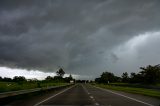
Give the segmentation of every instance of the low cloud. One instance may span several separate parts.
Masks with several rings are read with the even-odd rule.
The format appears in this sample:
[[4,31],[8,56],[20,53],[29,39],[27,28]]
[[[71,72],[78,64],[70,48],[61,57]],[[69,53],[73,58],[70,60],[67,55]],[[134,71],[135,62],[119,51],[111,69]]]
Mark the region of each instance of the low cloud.
[[35,1],[37,0],[23,2],[18,0],[14,1],[0,1],[0,66],[30,70],[38,70],[44,72],[55,72],[59,66],[64,68],[65,72],[80,75],[90,76],[90,78],[94,78],[104,71],[107,70],[115,73],[119,75],[124,71],[137,71],[137,68],[142,65],[153,64],[158,64],[160,60],[158,57],[159,50],[157,46],[159,44],[157,40],[160,29],[160,16],[159,12],[160,8],[160,2],[156,0],[133,0],[123,0],[119,1],[113,0],[99,1],[95,0],[89,1],[83,0],[79,1],[71,0],[67,1],[55,0]]

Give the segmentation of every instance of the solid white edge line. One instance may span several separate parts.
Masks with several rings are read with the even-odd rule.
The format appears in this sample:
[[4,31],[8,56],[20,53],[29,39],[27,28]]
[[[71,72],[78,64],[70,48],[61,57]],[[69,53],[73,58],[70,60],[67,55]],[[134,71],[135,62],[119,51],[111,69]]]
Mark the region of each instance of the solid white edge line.
[[68,90],[74,87],[75,86],[77,86],[75,85],[73,86],[72,86],[56,94],[48,98],[43,100],[43,101],[37,103],[33,106],[37,106],[43,103],[44,102],[45,102],[50,99],[53,98],[58,95],[63,93]]
[[132,100],[149,106],[154,106],[154,105],[144,102],[134,98],[121,94],[114,92],[110,90],[98,87],[94,86],[94,87],[108,92],[121,96]]

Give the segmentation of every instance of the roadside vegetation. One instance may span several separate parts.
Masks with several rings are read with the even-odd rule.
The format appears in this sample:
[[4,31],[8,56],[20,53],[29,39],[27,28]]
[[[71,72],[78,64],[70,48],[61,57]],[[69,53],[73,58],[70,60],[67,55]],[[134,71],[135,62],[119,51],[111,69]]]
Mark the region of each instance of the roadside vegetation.
[[102,73],[100,77],[95,79],[96,86],[97,86],[108,89],[121,91],[133,93],[140,94],[148,96],[156,97],[160,98],[160,65],[157,65],[153,66],[149,65],[145,67],[140,67],[141,72],[140,70],[138,73],[132,73],[131,72],[130,77],[127,72],[124,72],[121,77],[118,77],[116,76],[112,73],[107,71]]
[[128,87],[118,86],[108,85],[100,84],[96,84],[96,86],[107,89],[113,90],[122,91],[130,93],[141,94],[142,95],[149,96],[153,97],[160,98],[160,90],[149,89],[137,87]]
[[0,77],[0,93],[5,92],[14,91],[21,90],[32,89],[37,88],[48,87],[53,86],[68,85],[66,84],[70,83],[71,80],[74,80],[71,74],[69,77],[67,77],[63,78],[63,77],[65,73],[61,67],[56,73],[57,73],[57,76],[51,77],[53,76],[48,76],[43,80],[31,79],[27,79],[23,76],[15,76],[13,79],[9,78],[4,77],[6,78],[4,78]]

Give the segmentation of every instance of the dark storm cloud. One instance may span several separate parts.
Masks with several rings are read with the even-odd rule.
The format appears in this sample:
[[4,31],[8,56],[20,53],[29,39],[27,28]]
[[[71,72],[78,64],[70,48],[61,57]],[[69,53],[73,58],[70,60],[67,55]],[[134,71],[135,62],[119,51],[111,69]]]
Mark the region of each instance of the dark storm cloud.
[[98,0],[100,1],[92,0],[93,1],[85,0],[71,0],[67,1],[63,0],[47,0],[43,1],[37,0],[31,1],[29,0],[25,1],[15,0],[17,1],[2,0],[0,3],[0,64],[3,66],[23,68],[30,69],[37,69],[45,71],[51,71],[55,70],[59,66],[63,66],[65,70],[69,73],[79,74],[84,75],[94,75],[100,73],[108,68],[112,69],[112,67],[107,67],[108,61],[112,61],[114,63],[120,59],[117,55],[117,53],[113,53],[113,49],[136,36],[143,33],[148,32],[158,31],[160,28],[160,16],[159,12],[160,8],[160,4],[159,0],[133,0]]

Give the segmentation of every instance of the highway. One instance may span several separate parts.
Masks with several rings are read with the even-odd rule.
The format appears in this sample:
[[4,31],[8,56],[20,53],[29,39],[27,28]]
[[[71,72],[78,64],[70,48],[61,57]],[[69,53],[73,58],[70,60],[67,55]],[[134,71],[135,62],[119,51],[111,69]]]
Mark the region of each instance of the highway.
[[[34,98],[26,100],[20,102],[16,102],[7,104],[8,105],[21,105],[26,106],[24,105],[41,106],[159,106],[160,104],[160,99],[158,99],[150,97],[134,94],[126,93],[117,91],[113,91],[95,87],[87,84],[77,84],[75,85],[62,90],[56,92],[50,93],[49,94],[44,96],[38,97],[35,96]],[[30,101],[30,104],[26,104],[29,103]]]
[[[156,105],[158,106],[160,104],[160,100],[156,99],[153,100],[153,97],[152,99],[148,97],[139,96],[139,98],[140,99],[132,98],[131,94],[130,93],[127,97],[127,94],[120,94],[117,92],[109,91],[91,86],[83,84],[79,84],[75,86],[70,88],[63,92],[59,93],[59,94],[41,102],[37,104],[36,105],[36,106],[41,105],[56,105],[54,106],[62,105],[60,106],[67,105],[71,105],[76,106],[74,105],[81,106],[152,106]],[[143,98],[142,101],[140,98]],[[132,96],[135,97],[135,96],[136,95]]]

